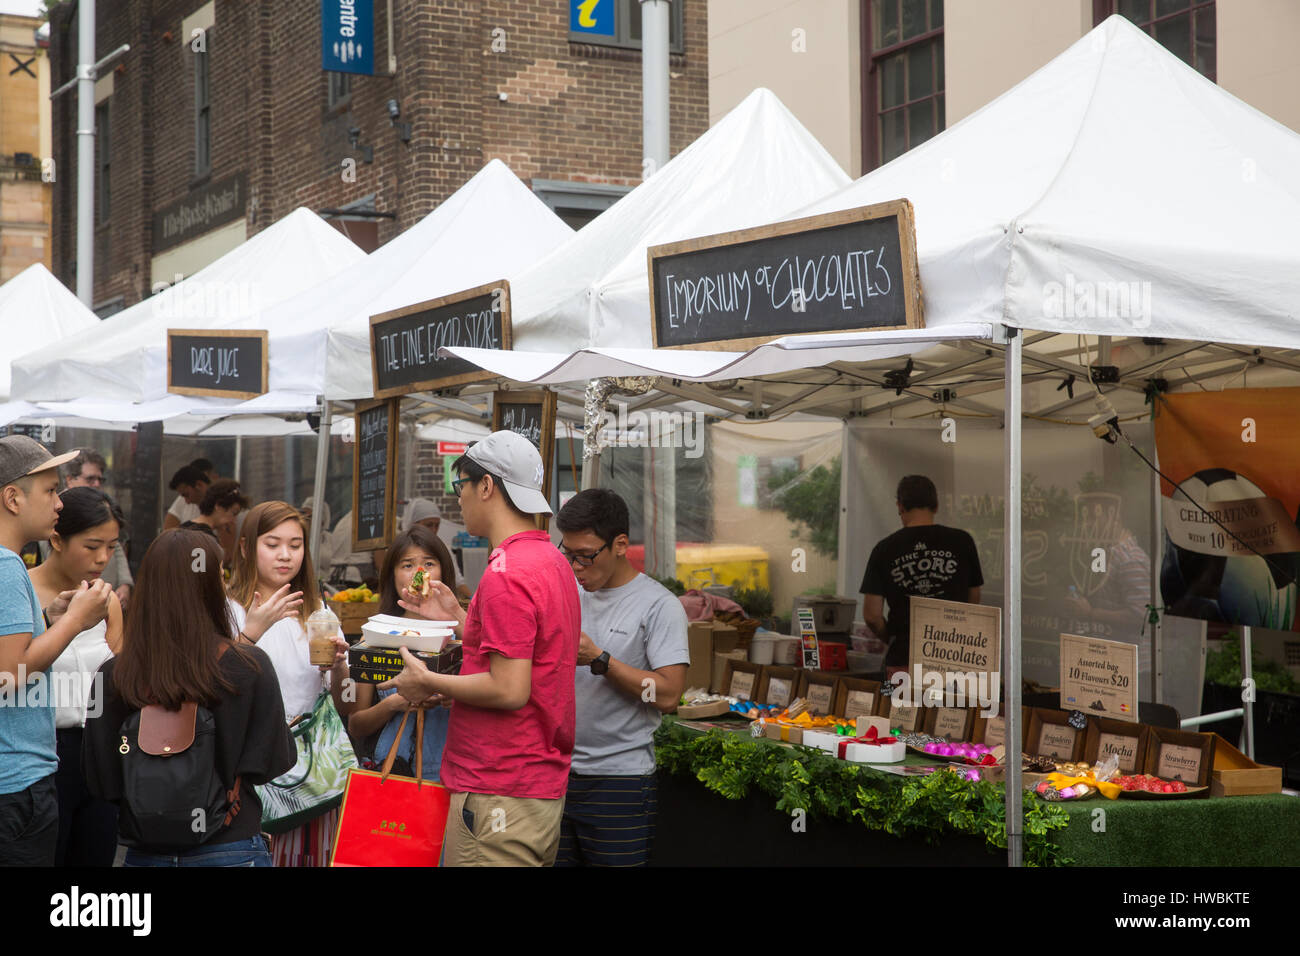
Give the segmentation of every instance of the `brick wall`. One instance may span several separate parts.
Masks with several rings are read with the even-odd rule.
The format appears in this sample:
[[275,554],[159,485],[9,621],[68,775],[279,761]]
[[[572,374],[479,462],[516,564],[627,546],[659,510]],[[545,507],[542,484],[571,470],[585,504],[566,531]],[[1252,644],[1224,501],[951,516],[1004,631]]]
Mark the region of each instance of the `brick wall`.
[[[99,0],[97,34],[99,54],[129,42],[111,100],[113,203],[110,221],[96,229],[96,302],[123,295],[128,306],[149,294],[153,211],[185,196],[195,187],[244,171],[249,181],[248,226],[250,233],[265,228],[302,204],[314,209],[341,207],[374,193],[376,207],[397,217],[379,221],[381,244],[419,220],[492,158],[502,158],[525,181],[535,178],[635,185],[641,178],[640,54],[569,42],[566,4],[555,0],[434,0],[397,4],[396,76],[353,77],[352,98],[339,108],[328,108],[327,75],[319,70],[319,4],[217,0],[215,25],[207,40],[211,82],[212,174],[198,179],[194,172],[194,58],[181,21],[201,6],[200,0]],[[677,153],[707,128],[707,33],[705,0],[685,0],[685,54],[672,56],[671,149]],[[59,175],[55,186],[53,256],[56,273],[70,282],[75,254],[75,95],[54,101],[54,143]],[[64,4],[52,15],[50,55],[55,86],[73,74],[76,49],[76,5]],[[384,4],[376,4],[375,68],[385,72],[388,58]],[[410,143],[400,142],[385,107],[392,98],[413,130]],[[374,147],[373,163],[363,163],[347,141],[349,127],[359,128],[361,145]],[[345,181],[343,160],[355,157],[355,182]],[[506,49],[492,50],[495,29]]]

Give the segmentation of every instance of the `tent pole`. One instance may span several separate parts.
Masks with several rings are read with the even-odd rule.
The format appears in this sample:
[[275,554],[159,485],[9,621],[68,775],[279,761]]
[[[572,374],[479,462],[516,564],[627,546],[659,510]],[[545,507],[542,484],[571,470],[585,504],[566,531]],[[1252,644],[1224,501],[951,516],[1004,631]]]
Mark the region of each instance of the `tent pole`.
[[322,413],[317,435],[317,450],[314,480],[313,512],[310,533],[310,554],[318,579],[322,576],[318,561],[322,534],[324,493],[329,449],[329,440],[332,417],[332,410],[329,402],[321,396]]
[[234,472],[234,479],[238,481],[241,480],[242,457],[242,446],[243,436],[236,436]]
[[1022,388],[1022,338],[1014,327],[1004,326],[1003,331],[1006,338],[1005,363],[1006,416],[1004,421],[1006,449],[1007,493],[1004,515],[1004,662],[1006,697],[1005,721],[1006,739],[1006,826],[1009,867],[1020,867],[1023,862],[1023,834],[1021,744],[1021,649],[1020,642],[1021,600]]
[[[1161,479],[1154,471],[1151,475],[1151,518],[1150,603],[1153,608],[1159,608],[1158,600],[1160,595],[1160,572],[1162,564],[1163,537]],[[1153,700],[1158,703],[1164,703],[1162,612],[1158,610],[1148,616],[1155,619],[1151,625],[1151,664]],[[1158,469],[1159,463],[1157,450],[1153,446],[1152,455]]]

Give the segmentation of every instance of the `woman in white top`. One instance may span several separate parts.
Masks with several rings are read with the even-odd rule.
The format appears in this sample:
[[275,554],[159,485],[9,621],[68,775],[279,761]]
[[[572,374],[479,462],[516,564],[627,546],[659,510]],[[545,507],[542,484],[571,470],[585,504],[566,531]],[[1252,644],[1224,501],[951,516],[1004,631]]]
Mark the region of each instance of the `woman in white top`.
[[[108,618],[76,636],[51,666],[50,694],[56,709],[57,747],[59,766],[56,778],[59,806],[59,831],[55,865],[111,867],[117,847],[117,808],[112,804],[92,796],[86,787],[81,767],[81,749],[90,692],[100,666],[121,649],[124,616],[117,596],[110,597]],[[83,581],[91,583],[99,579],[116,550],[124,517],[109,497],[96,488],[72,487],[61,493],[62,508],[49,542],[51,551],[43,563],[31,570],[31,579],[42,606],[49,606],[61,593],[78,589]]]
[[[320,607],[321,602],[306,544],[306,523],[296,509],[281,500],[259,504],[248,513],[238,538],[229,588],[232,613],[242,637],[254,643],[271,658],[280,686],[287,720],[310,712],[323,687],[329,687],[337,710],[345,717],[355,705],[342,697],[349,671],[346,640],[337,637],[338,652],[333,666],[317,667],[310,663],[305,624],[308,616]],[[326,865],[337,814],[336,809],[273,841],[273,865]]]

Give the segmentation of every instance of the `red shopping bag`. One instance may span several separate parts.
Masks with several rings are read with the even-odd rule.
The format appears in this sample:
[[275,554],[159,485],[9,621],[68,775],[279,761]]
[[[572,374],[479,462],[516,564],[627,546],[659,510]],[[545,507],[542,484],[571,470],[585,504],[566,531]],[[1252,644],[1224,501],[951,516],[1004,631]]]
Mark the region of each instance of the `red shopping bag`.
[[450,798],[450,791],[440,785],[422,780],[423,710],[417,712],[416,778],[389,774],[410,713],[404,714],[397,736],[380,772],[354,769],[350,771],[341,807],[330,866],[367,866],[435,867],[439,865]]

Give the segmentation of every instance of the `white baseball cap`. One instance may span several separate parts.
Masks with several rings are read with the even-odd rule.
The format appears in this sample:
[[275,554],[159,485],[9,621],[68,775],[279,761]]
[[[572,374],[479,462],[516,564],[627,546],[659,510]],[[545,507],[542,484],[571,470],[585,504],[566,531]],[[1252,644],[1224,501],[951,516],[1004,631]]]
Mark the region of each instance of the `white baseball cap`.
[[544,469],[540,452],[529,440],[513,432],[504,430],[495,432],[470,446],[465,455],[490,473],[500,478],[511,500],[518,509],[527,514],[553,514],[552,510],[543,493]]

